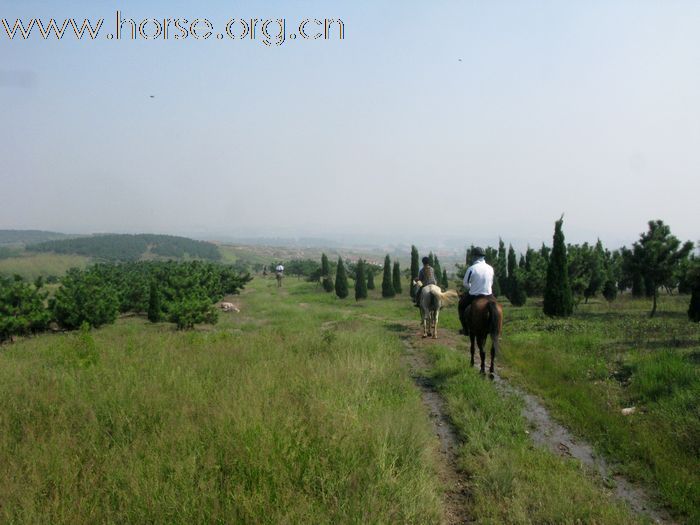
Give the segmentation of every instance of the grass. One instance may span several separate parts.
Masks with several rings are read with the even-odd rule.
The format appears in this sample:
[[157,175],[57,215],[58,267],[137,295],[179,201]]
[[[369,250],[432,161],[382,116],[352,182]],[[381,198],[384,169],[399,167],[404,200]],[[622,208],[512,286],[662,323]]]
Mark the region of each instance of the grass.
[[22,252],[19,256],[15,256],[3,259],[0,259],[0,274],[11,276],[17,274],[28,280],[33,280],[39,276],[63,276],[71,267],[84,267],[89,263],[89,258],[77,255],[67,255],[47,253],[36,253]]
[[379,327],[336,326],[332,331],[322,329],[322,322],[337,315],[300,308],[293,302],[274,302],[270,282],[258,282],[241,322],[225,319],[213,330],[179,333],[164,325],[151,325],[134,318],[92,333],[42,336],[2,349],[0,359],[0,521],[12,523],[395,523],[440,523],[440,488],[435,471],[435,444],[420,399],[400,363],[400,342]]
[[[700,372],[698,365],[700,353],[700,326],[686,321],[687,298],[666,296],[663,301],[660,318],[647,319],[648,301],[623,298],[611,306],[598,302],[581,306],[576,314],[568,320],[547,320],[534,308],[508,309],[503,356],[510,378],[540,396],[560,421],[591,441],[601,453],[614,462],[618,471],[657,489],[659,502],[667,507],[679,518],[690,523],[700,522]],[[636,412],[630,416],[623,416],[620,409],[635,406]]]
[[576,461],[561,459],[542,449],[533,447],[527,432],[527,426],[522,417],[522,402],[518,397],[496,395],[491,384],[470,368],[467,354],[442,346],[433,346],[430,352],[433,362],[431,377],[448,403],[451,418],[464,442],[460,454],[464,470],[472,474],[469,483],[474,515],[479,517],[479,523],[506,524],[530,523],[608,523],[628,524],[634,522],[634,518],[602,488],[596,480],[584,473]]
[[[402,363],[399,323],[418,318],[406,295],[383,301],[375,289],[367,301],[341,300],[312,284],[288,277],[279,291],[272,280],[257,278],[239,299],[242,313],[222,315],[218,325],[183,333],[133,317],[93,332],[38,336],[0,348],[0,522],[92,523],[96,522],[225,523],[440,523],[443,518],[436,439],[418,393]],[[585,306],[569,321],[551,321],[541,316],[537,307],[506,308],[505,336],[497,367],[506,363],[510,379],[539,394],[558,418],[589,439],[628,474],[659,486],[663,500],[680,516],[690,516],[698,476],[692,460],[697,461],[697,331],[679,316],[680,302],[658,320],[648,320],[640,303],[621,300],[611,314],[600,304]],[[610,489],[576,463],[532,447],[517,397],[505,397],[467,365],[465,350],[429,343],[429,375],[447,401],[447,408],[464,442],[458,454],[469,479],[471,519],[479,523],[633,523],[635,518],[610,497]],[[451,307],[440,316],[443,330],[457,329],[456,311]],[[618,409],[633,403],[641,408],[634,416],[622,417]]]

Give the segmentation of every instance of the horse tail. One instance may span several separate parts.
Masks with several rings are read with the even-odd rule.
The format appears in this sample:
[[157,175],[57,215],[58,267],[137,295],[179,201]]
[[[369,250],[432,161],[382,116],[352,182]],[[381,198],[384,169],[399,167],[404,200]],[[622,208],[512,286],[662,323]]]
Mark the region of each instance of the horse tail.
[[500,314],[497,303],[494,301],[488,301],[489,325],[489,332],[493,339],[500,335],[501,323]]
[[443,306],[447,306],[454,300],[458,298],[458,293],[453,290],[449,290],[445,292],[440,291],[435,289],[434,293],[439,297],[441,302]]

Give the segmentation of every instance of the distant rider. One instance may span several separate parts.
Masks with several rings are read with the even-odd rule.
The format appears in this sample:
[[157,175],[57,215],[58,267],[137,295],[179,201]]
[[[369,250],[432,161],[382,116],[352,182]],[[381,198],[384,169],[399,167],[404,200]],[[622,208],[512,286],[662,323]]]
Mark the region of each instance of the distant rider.
[[420,297],[422,289],[426,286],[431,284],[438,285],[434,269],[429,265],[430,260],[427,256],[422,258],[423,267],[419,271],[417,279],[421,284],[421,288],[417,292],[414,299],[416,307],[420,307]]
[[282,286],[282,282],[284,267],[282,264],[278,264],[275,268],[275,273],[276,277],[277,285],[278,288]]
[[472,251],[473,263],[467,270],[464,277],[463,284],[465,292],[461,297],[458,306],[459,317],[463,327],[463,332],[465,335],[468,331],[464,318],[464,313],[475,298],[482,297],[487,297],[495,299],[492,293],[492,289],[494,276],[494,270],[492,266],[485,262],[485,253],[482,248],[477,247]]

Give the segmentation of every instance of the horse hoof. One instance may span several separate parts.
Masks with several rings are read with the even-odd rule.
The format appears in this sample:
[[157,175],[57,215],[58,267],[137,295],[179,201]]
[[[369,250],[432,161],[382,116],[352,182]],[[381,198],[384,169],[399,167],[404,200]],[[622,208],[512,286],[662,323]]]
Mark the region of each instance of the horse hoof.
[[485,371],[482,367],[482,369],[480,369],[480,374],[485,375]]
[[489,372],[489,377],[492,381],[493,380],[495,379],[495,374],[493,372]]

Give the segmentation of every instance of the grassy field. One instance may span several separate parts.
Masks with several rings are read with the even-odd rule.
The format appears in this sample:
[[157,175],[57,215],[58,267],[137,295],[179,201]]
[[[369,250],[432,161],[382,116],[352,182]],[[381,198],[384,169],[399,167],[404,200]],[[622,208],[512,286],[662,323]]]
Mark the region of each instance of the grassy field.
[[435,445],[419,396],[400,364],[401,343],[380,327],[359,327],[353,322],[323,331],[322,323],[339,318],[334,310],[302,308],[289,295],[280,303],[270,281],[258,281],[246,297],[244,318],[225,317],[215,329],[184,333],[131,318],[93,333],[38,337],[1,349],[0,368],[0,522],[31,523],[358,523],[440,523],[440,490],[435,471]]
[[90,259],[86,257],[78,255],[67,255],[48,253],[36,253],[22,252],[19,256],[0,259],[0,274],[11,276],[15,274],[21,275],[25,279],[32,280],[39,276],[61,276],[65,274],[67,270],[73,267],[83,268],[89,263]]
[[[404,297],[384,301],[375,295],[367,302],[341,301],[312,284],[289,278],[280,292],[271,280],[256,279],[237,301],[243,306],[241,314],[224,315],[217,326],[177,333],[168,325],[151,325],[138,318],[121,319],[117,324],[94,332],[39,336],[1,348],[0,359],[0,521],[22,523],[154,522],[159,523],[227,522],[242,523],[440,523],[443,519],[438,447],[427,413],[402,361],[403,346],[394,326],[417,315]],[[634,523],[623,506],[613,501],[606,486],[573,463],[535,449],[528,441],[518,399],[500,396],[492,384],[467,368],[463,352],[433,344],[429,349],[433,375],[465,443],[459,455],[470,482],[470,519],[480,523]],[[454,309],[445,311],[445,325],[456,325]]]

